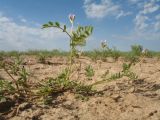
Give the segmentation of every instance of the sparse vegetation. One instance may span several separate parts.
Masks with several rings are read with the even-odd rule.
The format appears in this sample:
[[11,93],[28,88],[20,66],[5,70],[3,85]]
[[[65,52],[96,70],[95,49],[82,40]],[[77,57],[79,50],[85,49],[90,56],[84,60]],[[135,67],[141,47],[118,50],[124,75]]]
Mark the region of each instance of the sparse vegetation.
[[87,76],[88,80],[91,80],[95,73],[95,72],[91,65],[88,65],[85,69],[85,75]]
[[[67,34],[70,40],[70,51],[68,52],[56,50],[51,51],[41,50],[22,52],[12,51],[8,52],[0,51],[0,69],[3,73],[2,76],[0,72],[0,105],[6,103],[8,99],[14,102],[13,107],[15,107],[18,112],[19,104],[26,102],[30,102],[36,104],[40,103],[45,105],[52,104],[56,98],[56,95],[65,94],[63,93],[68,92],[73,93],[75,97],[84,101],[89,99],[89,97],[94,95],[98,93],[95,86],[100,84],[104,84],[105,82],[109,82],[119,80],[124,77],[127,77],[128,79],[133,81],[139,79],[137,75],[133,72],[131,68],[142,58],[153,57],[160,57],[160,52],[155,52],[147,50],[144,51],[143,47],[140,45],[135,45],[131,46],[131,51],[127,52],[121,52],[115,48],[111,48],[107,45],[106,41],[101,43],[102,48],[92,51],[83,51],[83,56],[85,56],[85,60],[89,58],[95,62],[99,59],[103,64],[107,63],[107,58],[109,57],[113,58],[117,63],[118,58],[121,57],[124,59],[121,71],[114,73],[111,72],[110,69],[105,70],[104,74],[101,75],[100,80],[98,79],[96,81],[92,80],[93,77],[96,78],[96,74],[95,74],[98,70],[95,69],[94,64],[89,63],[81,63],[80,57],[78,49],[79,46],[85,46],[87,38],[92,34],[93,28],[92,26],[78,26],[76,30],[73,29],[73,25],[75,18],[74,14],[69,17],[72,26],[71,28],[71,32],[66,31],[68,30],[66,25],[62,25],[58,22],[49,22],[43,25],[43,28],[56,28]],[[34,72],[45,69],[46,65],[48,68],[54,66],[55,68],[57,64],[53,65],[48,64],[47,59],[52,57],[63,56],[66,58],[69,58],[67,65],[63,65],[59,68],[58,75],[47,75],[43,70],[44,74],[41,76],[34,76],[36,79],[40,77],[40,81],[36,82],[30,80],[31,71],[28,64],[24,64],[24,58],[30,56],[36,56],[37,60],[42,66],[38,67],[35,65],[32,69]],[[89,84],[84,82],[93,82]],[[78,67],[77,64],[81,64]],[[78,77],[76,80],[76,74]],[[10,107],[9,110],[12,111]]]
[[46,56],[44,54],[40,53],[38,57],[38,61],[41,63],[45,64],[46,62]]

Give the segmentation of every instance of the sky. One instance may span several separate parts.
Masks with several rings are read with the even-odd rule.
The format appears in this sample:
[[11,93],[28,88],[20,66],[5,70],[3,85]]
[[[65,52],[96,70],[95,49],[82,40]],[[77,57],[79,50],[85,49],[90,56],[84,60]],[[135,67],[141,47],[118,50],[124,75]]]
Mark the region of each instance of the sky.
[[81,49],[88,50],[99,49],[102,41],[106,40],[109,47],[111,48],[115,47],[120,50],[125,51],[130,50],[130,46],[135,44],[139,44],[146,48],[150,50],[160,51],[160,0],[0,0],[0,50],[10,51],[11,50],[17,50],[21,51],[28,50],[36,50],[40,49],[49,50],[55,49],[64,50],[69,50],[69,40],[68,36],[61,31],[54,28],[46,29],[41,29],[43,24],[49,21],[58,21],[62,24],[66,24],[69,30],[71,26],[68,16],[70,14],[75,14],[76,18],[74,24],[74,30],[79,25],[85,26],[88,25],[92,25],[94,28],[93,34],[87,39],[87,45]]

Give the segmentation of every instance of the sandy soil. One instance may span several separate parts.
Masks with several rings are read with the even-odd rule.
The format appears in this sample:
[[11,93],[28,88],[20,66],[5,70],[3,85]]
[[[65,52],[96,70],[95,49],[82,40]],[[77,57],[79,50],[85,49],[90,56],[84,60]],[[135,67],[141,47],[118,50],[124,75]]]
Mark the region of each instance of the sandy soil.
[[[22,109],[19,109],[18,115],[13,117],[9,118],[9,120],[160,120],[160,60],[153,58],[145,58],[142,63],[137,63],[131,67],[131,71],[132,71],[138,75],[138,79],[133,81],[126,77],[121,78],[116,80],[97,85],[94,89],[96,89],[100,93],[93,96],[89,96],[88,100],[77,99],[74,94],[68,91],[57,95],[50,106],[34,104],[24,103],[22,105]],[[122,65],[125,61],[122,59],[115,61],[110,57],[105,63],[100,61],[94,62],[88,58],[81,58],[82,67],[82,71],[80,73],[80,81],[86,84],[90,84],[103,79],[101,77],[107,70],[111,74],[119,72],[122,70]],[[67,64],[67,60],[63,57],[49,58],[50,65],[38,63],[36,57],[25,57],[26,64],[25,67],[33,75],[29,78],[32,83],[43,80],[48,77],[55,77],[65,68]],[[95,74],[92,80],[88,80],[84,74],[84,70],[87,65],[92,65],[95,71]],[[7,79],[9,79],[3,70],[0,70],[1,76]],[[3,119],[1,116],[0,120]]]

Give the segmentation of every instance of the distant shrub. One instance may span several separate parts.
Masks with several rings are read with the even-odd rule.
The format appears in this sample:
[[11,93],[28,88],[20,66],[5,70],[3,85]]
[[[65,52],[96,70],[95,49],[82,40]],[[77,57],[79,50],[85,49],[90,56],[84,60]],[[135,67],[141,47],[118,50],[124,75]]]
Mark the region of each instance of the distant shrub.
[[130,62],[134,63],[139,61],[139,56],[134,55],[133,53],[129,53],[125,55],[125,59],[126,61],[130,61]]
[[131,54],[135,56],[140,56],[142,52],[143,48],[141,45],[132,45],[131,48]]
[[39,53],[38,57],[38,61],[41,63],[45,64],[46,62],[46,58],[47,56],[42,53]]
[[91,80],[95,73],[95,72],[92,66],[90,65],[88,65],[85,69],[85,75],[87,76],[88,80]]
[[110,56],[114,58],[116,60],[121,56],[121,52],[119,51],[115,48],[113,48],[112,50],[111,48],[110,55]]

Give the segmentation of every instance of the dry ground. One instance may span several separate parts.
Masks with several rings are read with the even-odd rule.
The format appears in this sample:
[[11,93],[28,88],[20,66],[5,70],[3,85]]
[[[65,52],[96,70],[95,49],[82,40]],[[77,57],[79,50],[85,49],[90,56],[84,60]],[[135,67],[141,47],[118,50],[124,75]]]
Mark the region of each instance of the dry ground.
[[[101,91],[101,94],[97,94],[93,96],[90,96],[88,100],[84,101],[80,99],[77,99],[73,93],[67,92],[60,94],[53,99],[53,104],[49,106],[43,105],[32,105],[24,109],[20,109],[18,115],[13,117],[9,118],[9,120],[160,120],[160,60],[153,58],[145,58],[142,63],[137,63],[130,69],[137,74],[139,78],[136,81],[130,80],[126,77],[121,78],[110,82],[106,82],[102,84],[97,85],[94,89]],[[102,79],[101,77],[107,70],[111,74],[116,73],[122,70],[122,65],[125,61],[122,59],[115,61],[111,58],[108,58],[106,62],[94,62],[88,58],[83,58],[80,60],[82,64],[82,70],[80,73],[80,81],[89,84],[93,83]],[[32,75],[29,79],[34,84],[35,82],[43,80],[48,77],[56,77],[58,73],[60,73],[66,66],[67,60],[63,57],[49,58],[50,65],[38,63],[36,57],[25,57],[26,64],[25,66]],[[84,70],[87,65],[92,65],[95,71],[95,74],[92,80],[88,80],[84,74]],[[0,71],[1,76],[7,79],[9,79],[3,70]],[[72,77],[76,77],[76,75]]]

